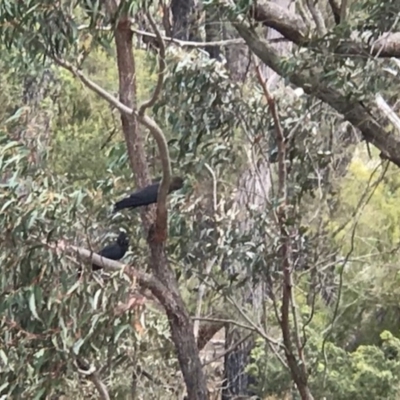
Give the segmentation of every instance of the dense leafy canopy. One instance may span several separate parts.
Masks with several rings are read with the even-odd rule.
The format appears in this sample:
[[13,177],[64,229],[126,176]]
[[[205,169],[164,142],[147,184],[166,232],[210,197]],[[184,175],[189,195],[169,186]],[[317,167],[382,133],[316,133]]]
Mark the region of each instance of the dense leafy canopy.
[[[314,398],[339,399],[397,399],[399,394],[399,299],[397,263],[400,236],[399,189],[398,167],[379,157],[379,152],[359,139],[364,135],[318,96],[301,95],[281,84],[273,92],[278,120],[255,71],[253,60],[249,60],[249,73],[244,81],[232,79],[231,59],[213,60],[200,46],[179,47],[171,42],[166,53],[167,68],[159,98],[149,113],[162,128],[167,139],[173,169],[186,177],[185,187],[168,198],[168,238],[165,245],[167,257],[190,315],[203,318],[200,331],[207,331],[209,320],[236,327],[242,336],[251,332],[254,344],[246,371],[253,378],[252,391],[261,397],[294,394],[294,369],[288,360],[281,311],[284,307],[285,257],[289,258],[291,286],[289,326],[299,368],[303,357],[308,387]],[[131,18],[135,27],[146,5],[124,0],[113,16],[102,1],[8,1],[0,3],[0,85],[0,381],[0,396],[42,399],[53,395],[82,398],[97,398],[96,386],[86,370],[95,367],[111,398],[132,395],[133,390],[146,397],[177,398],[184,392],[179,369],[183,367],[175,352],[177,346],[161,306],[130,277],[119,272],[99,275],[91,273],[90,264],[76,253],[57,248],[57,242],[97,251],[122,229],[130,233],[131,248],[123,262],[141,271],[151,271],[148,243],[139,212],[110,213],[113,202],[134,189],[127,147],[122,135],[119,111],[91,90],[66,66],[67,61],[111,94],[119,93],[114,30],[123,15]],[[341,51],[356,30],[366,32],[361,44],[371,43],[384,32],[398,30],[399,2],[351,1],[345,23],[334,26],[327,10],[321,12],[330,33],[293,49],[292,55],[279,61],[288,78],[300,72],[341,93],[344,99],[371,104],[378,91],[390,104],[399,91],[397,60],[346,55]],[[137,104],[152,94],[158,78],[157,54],[150,45],[144,51],[135,40]],[[161,176],[158,146],[142,125],[138,130],[145,144],[146,158],[152,178]],[[218,393],[221,358],[212,361],[208,347],[202,354],[209,385]],[[236,8],[225,15],[232,20],[253,6],[236,1]],[[123,305],[136,298],[146,298],[146,312],[135,303],[122,313]],[[399,128],[382,117],[382,126],[389,134]],[[86,273],[77,281],[77,269],[83,264]],[[279,130],[283,135],[285,158],[283,163]],[[204,2],[206,13],[216,3]],[[281,250],[289,243],[290,253]]]

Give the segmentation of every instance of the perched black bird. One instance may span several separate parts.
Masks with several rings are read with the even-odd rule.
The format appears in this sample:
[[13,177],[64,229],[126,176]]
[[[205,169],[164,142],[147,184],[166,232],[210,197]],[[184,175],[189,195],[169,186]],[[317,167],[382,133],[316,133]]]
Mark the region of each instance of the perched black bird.
[[[114,205],[114,212],[127,208],[135,208],[152,204],[157,202],[159,186],[162,181],[159,181],[137,191],[132,194],[128,197],[121,200]],[[170,182],[169,193],[181,189],[183,186],[183,179],[180,177],[173,177]]]
[[[129,239],[124,231],[120,233],[115,243],[105,246],[98,254],[105,258],[113,260],[120,260],[124,256],[128,249],[129,245]],[[92,270],[94,271],[102,269],[103,267],[92,263]]]

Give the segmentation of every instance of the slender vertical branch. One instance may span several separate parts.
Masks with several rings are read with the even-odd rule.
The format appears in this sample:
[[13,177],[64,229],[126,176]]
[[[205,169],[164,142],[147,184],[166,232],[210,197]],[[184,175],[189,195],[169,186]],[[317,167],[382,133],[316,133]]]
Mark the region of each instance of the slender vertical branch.
[[306,0],[307,6],[312,16],[316,26],[317,31],[319,35],[320,36],[324,36],[326,33],[326,28],[324,20],[320,11],[317,7],[317,3],[316,5],[313,0]]
[[144,115],[146,110],[146,109],[150,108],[154,106],[160,94],[163,85],[166,66],[165,57],[165,44],[163,39],[158,28],[153,19],[150,13],[146,13],[148,18],[153,30],[154,30],[159,47],[159,54],[158,58],[159,64],[159,71],[158,76],[157,83],[151,98],[143,103],[139,108],[139,115]]
[[154,238],[160,241],[166,240],[167,234],[167,220],[168,212],[166,204],[171,178],[171,169],[169,153],[166,139],[162,130],[154,120],[145,114],[146,110],[154,106],[161,92],[164,80],[164,76],[166,67],[165,58],[165,44],[158,28],[151,14],[148,11],[147,17],[155,33],[159,47],[159,70],[157,83],[151,98],[143,103],[139,108],[138,116],[140,122],[149,129],[157,144],[162,164],[162,168],[163,174],[158,194],[156,221]]
[[[207,263],[205,270],[205,274],[203,282],[199,285],[196,308],[194,323],[194,335],[197,341],[198,339],[199,327],[200,323],[199,319],[201,315],[202,304],[206,286],[206,282],[210,273],[212,268],[217,260],[217,255],[210,260]],[[216,176],[214,172],[210,166],[206,162],[205,166],[210,173],[213,183],[213,218],[215,222],[215,218],[217,211],[217,181]],[[221,256],[220,261],[223,260]]]
[[347,14],[347,10],[348,0],[342,0],[342,2],[340,8],[340,22],[342,23],[346,20]]
[[[120,16],[114,32],[117,60],[117,64],[119,80],[119,90],[120,102],[131,109],[131,114],[122,112],[121,117],[122,129],[127,147],[131,167],[139,187],[144,187],[150,183],[150,175],[145,152],[143,139],[138,128],[138,119],[136,113],[136,67],[133,52],[133,34],[130,28],[131,23],[129,18],[124,16]],[[144,209],[141,213],[143,223],[146,231],[148,231],[151,225],[151,214]],[[110,3],[110,13],[114,13],[115,11]]]
[[167,206],[166,206],[171,177],[171,169],[169,153],[167,142],[164,133],[157,123],[151,118],[146,115],[139,115],[138,117],[139,121],[149,129],[157,144],[162,165],[163,175],[158,194],[156,224],[154,237],[158,238],[157,241],[165,241],[167,228]]
[[206,163],[205,162],[205,166],[209,172],[212,178],[213,186],[213,209],[214,217],[217,212],[218,203],[217,194],[217,179],[215,173],[211,167]]
[[[270,93],[266,83],[263,78],[259,66],[256,69],[258,79],[261,86],[275,124],[276,137],[278,150],[278,197],[279,205],[276,211],[277,224],[280,232],[280,254],[282,265],[283,280],[281,316],[280,321],[286,357],[294,381],[303,400],[311,400],[313,397],[309,389],[307,381],[308,380],[302,345],[301,345],[297,314],[294,299],[292,269],[293,271],[291,240],[290,233],[287,226],[287,214],[289,205],[287,195],[287,180],[288,176],[286,160],[286,150],[285,139],[275,103],[274,99]],[[291,327],[290,326],[290,317],[291,313],[293,317],[295,345],[293,344]],[[294,352],[294,346],[297,351],[297,360]]]
[[335,23],[338,24],[342,21],[340,19],[341,17],[341,8],[339,2],[336,0],[328,0],[330,6],[334,17]]

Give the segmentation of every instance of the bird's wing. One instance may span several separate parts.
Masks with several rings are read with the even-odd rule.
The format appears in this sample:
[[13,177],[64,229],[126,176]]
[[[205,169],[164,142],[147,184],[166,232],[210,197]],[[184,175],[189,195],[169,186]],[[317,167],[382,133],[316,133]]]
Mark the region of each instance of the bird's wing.
[[104,257],[109,258],[108,255],[109,254],[111,253],[115,245],[116,244],[110,244],[106,246],[103,249],[98,252],[98,254]]

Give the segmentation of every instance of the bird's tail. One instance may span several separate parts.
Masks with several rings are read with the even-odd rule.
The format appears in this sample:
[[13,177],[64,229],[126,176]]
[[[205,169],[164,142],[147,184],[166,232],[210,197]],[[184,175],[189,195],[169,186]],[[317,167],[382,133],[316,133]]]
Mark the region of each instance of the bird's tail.
[[127,208],[130,208],[135,206],[135,202],[134,199],[130,199],[129,197],[115,203],[114,206],[114,212]]

